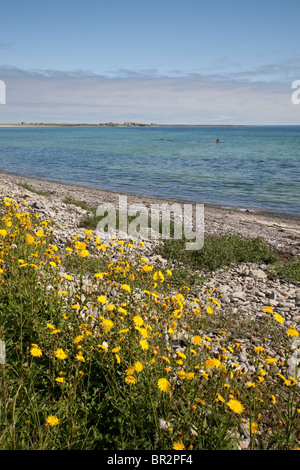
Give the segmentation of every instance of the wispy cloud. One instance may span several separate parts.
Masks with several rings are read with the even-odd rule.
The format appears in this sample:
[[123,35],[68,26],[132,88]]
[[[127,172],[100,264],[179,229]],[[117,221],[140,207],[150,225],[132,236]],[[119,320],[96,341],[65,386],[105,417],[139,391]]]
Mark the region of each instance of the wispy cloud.
[[231,73],[230,76],[235,79],[242,80],[258,80],[270,82],[275,81],[281,82],[292,81],[296,79],[295,77],[300,77],[300,55],[298,55],[293,57],[288,60],[284,60],[272,63],[268,63],[257,67],[251,70],[246,70],[238,72]]
[[149,123],[151,122],[177,124],[300,124],[300,106],[293,105],[291,101],[292,90],[290,80],[300,78],[300,70],[297,64],[291,64],[289,69],[285,68],[287,80],[275,80],[274,76],[284,67],[283,63],[269,65],[253,71],[231,73],[201,74],[197,73],[161,75],[155,70],[134,71],[120,70],[102,75],[80,70],[69,72],[54,70],[23,70],[13,67],[0,67],[0,78],[6,82],[7,97],[5,106],[0,107],[0,122],[88,122],[92,123],[113,121],[117,122],[132,121]]

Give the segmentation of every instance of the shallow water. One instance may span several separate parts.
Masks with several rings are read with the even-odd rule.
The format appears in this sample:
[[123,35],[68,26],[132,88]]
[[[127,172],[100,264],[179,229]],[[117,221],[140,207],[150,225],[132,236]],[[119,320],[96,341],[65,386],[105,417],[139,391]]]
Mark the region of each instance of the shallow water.
[[[265,210],[300,216],[300,126],[171,127],[14,127],[0,128],[0,170],[58,182],[74,184],[109,190],[199,202],[234,207]],[[216,143],[217,137],[221,143]]]

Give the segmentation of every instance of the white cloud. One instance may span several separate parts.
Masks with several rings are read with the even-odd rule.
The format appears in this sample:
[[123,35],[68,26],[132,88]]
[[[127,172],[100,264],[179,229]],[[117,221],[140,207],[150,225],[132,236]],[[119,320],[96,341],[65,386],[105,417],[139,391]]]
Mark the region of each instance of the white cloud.
[[[75,71],[71,73],[62,71],[41,70],[25,71],[12,67],[1,67],[0,78],[6,82],[6,105],[0,107],[0,122],[88,122],[93,123],[113,121],[117,122],[132,121],[149,123],[154,122],[165,124],[300,124],[300,106],[293,105],[291,99],[292,94],[291,81],[255,80],[255,72],[258,77],[262,70],[229,76],[218,74],[205,76],[197,73],[168,76],[161,75],[154,70],[135,72],[123,70],[107,75],[98,75],[91,72]],[[264,73],[277,71],[276,65],[264,68]],[[292,79],[300,79],[300,76]]]

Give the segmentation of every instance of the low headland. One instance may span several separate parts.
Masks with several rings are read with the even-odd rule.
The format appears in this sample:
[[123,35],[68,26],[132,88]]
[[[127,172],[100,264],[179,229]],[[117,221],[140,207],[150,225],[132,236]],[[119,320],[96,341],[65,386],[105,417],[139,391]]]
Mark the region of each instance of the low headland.
[[[97,230],[96,208],[103,203],[117,204],[120,193],[42,180],[0,172],[1,214],[0,240],[1,244],[0,289],[1,298],[0,339],[6,346],[6,360],[1,363],[1,426],[0,449],[167,450],[276,450],[300,449],[299,398],[300,332],[300,235],[299,218],[259,211],[241,210],[204,204],[205,231],[203,248],[195,252],[186,251],[184,240],[145,240],[115,233],[113,238]],[[175,201],[127,194],[128,204],[140,203],[147,206]]]
[[9,123],[5,124],[0,122],[0,127],[52,127],[50,126],[57,127],[106,127],[167,127],[230,127],[235,126],[231,124],[168,124],[148,123],[144,123],[132,122],[128,121],[123,123],[112,122],[98,123],[46,123],[42,122],[30,123],[25,122],[17,123]]

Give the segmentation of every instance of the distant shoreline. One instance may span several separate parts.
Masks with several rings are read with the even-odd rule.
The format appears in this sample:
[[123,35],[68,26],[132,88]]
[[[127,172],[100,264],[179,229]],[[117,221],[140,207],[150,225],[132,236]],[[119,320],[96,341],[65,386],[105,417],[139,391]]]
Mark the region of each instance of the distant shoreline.
[[27,123],[0,123],[0,127],[235,127],[235,124],[158,124],[150,123],[152,124],[136,123],[115,123],[111,122],[107,123]]
[[0,128],[17,127],[23,128],[32,127],[97,127],[115,127],[119,128],[130,127],[136,128],[141,127],[184,127],[211,127],[215,128],[220,127],[249,127],[253,126],[258,127],[285,127],[283,126],[290,127],[288,126],[296,127],[300,126],[296,124],[179,124],[141,123],[116,123],[112,122],[104,123],[41,123],[28,123],[24,122],[22,123],[0,123]]

